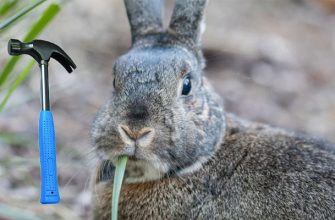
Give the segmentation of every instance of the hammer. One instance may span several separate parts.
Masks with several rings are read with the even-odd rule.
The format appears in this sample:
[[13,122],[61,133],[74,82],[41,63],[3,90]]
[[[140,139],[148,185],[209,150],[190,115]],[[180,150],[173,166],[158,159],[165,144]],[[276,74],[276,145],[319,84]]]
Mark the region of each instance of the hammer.
[[56,141],[55,132],[52,113],[50,108],[48,76],[48,63],[51,57],[59,62],[70,74],[76,66],[70,57],[58,46],[50,42],[41,40],[35,40],[27,44],[15,39],[11,39],[8,43],[8,54],[16,56],[26,54],[31,56],[38,62],[41,73],[41,104],[42,108],[39,119],[39,135],[40,157],[40,165],[41,187],[40,202],[43,204],[54,204],[59,202],[60,198],[58,189],[58,185],[56,163]]

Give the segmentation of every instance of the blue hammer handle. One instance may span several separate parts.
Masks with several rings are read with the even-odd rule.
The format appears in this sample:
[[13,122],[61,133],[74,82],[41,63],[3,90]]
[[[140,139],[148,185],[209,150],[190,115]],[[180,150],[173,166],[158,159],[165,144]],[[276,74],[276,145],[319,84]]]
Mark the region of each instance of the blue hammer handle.
[[59,203],[60,199],[58,188],[57,172],[56,165],[56,143],[55,132],[52,113],[51,111],[40,111],[39,128],[39,134],[40,156],[40,163],[41,187],[40,202],[43,204],[52,204]]

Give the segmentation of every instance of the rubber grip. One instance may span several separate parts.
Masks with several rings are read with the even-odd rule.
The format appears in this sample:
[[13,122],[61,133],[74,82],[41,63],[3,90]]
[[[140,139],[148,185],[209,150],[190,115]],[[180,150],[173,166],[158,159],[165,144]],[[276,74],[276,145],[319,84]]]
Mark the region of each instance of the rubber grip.
[[40,202],[43,204],[52,204],[59,203],[60,199],[58,188],[57,172],[56,163],[56,142],[54,125],[53,120],[52,112],[48,111],[40,111],[39,128],[39,134],[40,156],[40,165],[41,187]]

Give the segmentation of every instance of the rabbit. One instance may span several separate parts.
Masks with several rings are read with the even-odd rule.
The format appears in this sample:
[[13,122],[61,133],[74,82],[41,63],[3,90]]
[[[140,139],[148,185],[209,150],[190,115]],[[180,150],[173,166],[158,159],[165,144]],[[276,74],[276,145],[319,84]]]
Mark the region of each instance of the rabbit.
[[117,159],[121,154],[129,157],[121,192],[118,217],[122,219],[321,219],[335,219],[335,146],[325,141],[310,137],[304,134],[242,119],[224,111],[223,101],[215,92],[203,74],[205,62],[201,49],[201,38],[204,28],[204,11],[207,4],[207,0],[176,0],[168,29],[163,27],[162,15],[164,0],[124,0],[131,28],[132,45],[129,51],[117,58],[113,68],[114,79],[112,96],[99,111],[92,125],[91,133],[92,141],[98,156],[99,164],[94,172],[95,180],[92,190],[93,217],[98,220],[110,220],[114,167]]

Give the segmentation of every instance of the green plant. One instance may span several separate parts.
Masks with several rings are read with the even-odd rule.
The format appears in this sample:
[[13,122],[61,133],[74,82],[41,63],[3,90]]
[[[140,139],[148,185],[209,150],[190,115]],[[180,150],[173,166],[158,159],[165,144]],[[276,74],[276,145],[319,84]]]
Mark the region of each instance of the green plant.
[[112,206],[111,213],[112,211],[111,219],[113,220],[117,220],[118,210],[118,206],[120,193],[123,179],[125,171],[126,165],[128,158],[127,156],[120,156],[116,164],[115,169],[116,167],[115,172],[113,185],[112,200]]
[[[53,19],[57,15],[60,10],[60,6],[55,3],[50,3],[42,13],[41,17],[29,28],[27,33],[23,39],[23,41],[30,41],[37,37]],[[13,82],[7,90],[6,94],[3,98],[0,103],[0,112],[3,110],[6,104],[10,97],[17,87],[23,83],[34,64],[30,63],[20,72],[11,78],[14,78]],[[17,21],[24,16],[33,9],[45,1],[46,0],[39,0],[29,6],[24,7],[23,9],[16,13],[12,16],[6,19],[0,23],[0,33],[2,34],[12,26]],[[7,81],[20,60],[20,57],[11,57],[4,67],[0,73],[0,90],[5,90],[4,86]],[[8,0],[0,6],[1,18],[4,14],[8,14],[11,8],[16,8],[17,2],[16,0]]]
[[[5,28],[9,26],[22,17],[32,10],[45,1],[46,0],[40,0],[38,1],[37,1],[31,5],[29,5],[24,8],[12,16],[8,18],[4,21],[0,23],[0,31],[5,29]],[[0,9],[0,16],[5,14],[7,13],[18,4],[18,2],[17,0],[13,0],[11,1],[5,1]]]

